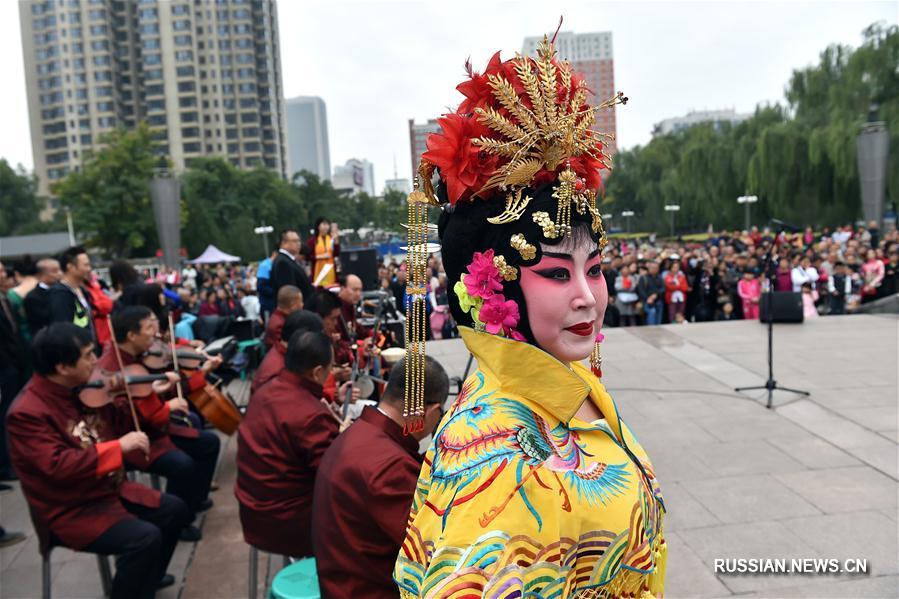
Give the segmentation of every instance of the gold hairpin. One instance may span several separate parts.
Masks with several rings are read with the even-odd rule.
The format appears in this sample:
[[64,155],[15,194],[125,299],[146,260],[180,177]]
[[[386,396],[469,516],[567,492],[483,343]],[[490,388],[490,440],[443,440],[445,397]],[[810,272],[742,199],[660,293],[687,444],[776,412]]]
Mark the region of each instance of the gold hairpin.
[[536,247],[533,245],[527,242],[526,238],[521,234],[520,233],[513,235],[510,239],[510,245],[519,252],[523,260],[533,260],[536,256]]
[[507,264],[504,256],[500,255],[495,255],[493,261],[494,265],[498,270],[505,281],[515,281],[518,277],[517,269]]

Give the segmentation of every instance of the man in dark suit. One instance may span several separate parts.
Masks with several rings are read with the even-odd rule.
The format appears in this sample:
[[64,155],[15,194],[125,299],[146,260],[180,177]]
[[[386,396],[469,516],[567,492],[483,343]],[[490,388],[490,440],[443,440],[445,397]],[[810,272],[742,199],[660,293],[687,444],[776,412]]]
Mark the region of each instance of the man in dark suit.
[[37,261],[37,276],[40,283],[30,292],[26,296],[23,303],[30,330],[33,335],[52,322],[52,317],[49,300],[49,291],[51,287],[60,282],[62,275],[59,262],[53,258],[45,258]]
[[306,299],[313,297],[313,288],[303,266],[297,261],[302,245],[299,233],[292,229],[286,229],[281,232],[279,250],[273,262],[270,280],[274,297],[278,296],[279,289],[285,285],[292,285],[298,288]]

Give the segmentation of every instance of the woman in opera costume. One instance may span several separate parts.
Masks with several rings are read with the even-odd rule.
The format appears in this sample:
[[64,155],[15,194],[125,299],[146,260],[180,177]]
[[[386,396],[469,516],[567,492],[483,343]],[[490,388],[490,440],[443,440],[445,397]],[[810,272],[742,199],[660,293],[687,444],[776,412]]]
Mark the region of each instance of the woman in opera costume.
[[403,597],[657,597],[663,594],[666,547],[663,531],[664,503],[652,465],[601,382],[600,330],[609,294],[599,265],[606,240],[596,200],[608,158],[603,152],[604,135],[592,131],[596,111],[627,102],[622,93],[598,106],[589,106],[585,80],[556,56],[552,43],[545,37],[535,58],[518,57],[503,62],[496,53],[483,74],[473,72],[457,89],[466,97],[457,110],[439,119],[441,131],[430,136],[415,189],[409,198],[407,369],[407,428],[420,427],[424,344],[428,207],[440,207],[439,233],[443,261],[451,289],[450,306],[464,341],[479,365],[438,427],[424,461],[394,576]]

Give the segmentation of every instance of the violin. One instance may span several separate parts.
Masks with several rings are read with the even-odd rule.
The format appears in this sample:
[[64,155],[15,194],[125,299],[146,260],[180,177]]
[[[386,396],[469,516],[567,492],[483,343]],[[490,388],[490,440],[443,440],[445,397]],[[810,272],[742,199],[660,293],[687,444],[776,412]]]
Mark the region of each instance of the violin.
[[92,372],[91,379],[80,388],[78,396],[80,401],[88,408],[99,408],[110,403],[117,397],[125,393],[125,389],[127,385],[132,398],[139,398],[148,396],[152,391],[152,385],[154,381],[167,379],[166,374],[151,374],[139,365],[135,364],[125,367],[123,372],[113,373],[97,368]]
[[[219,381],[213,385],[207,381],[204,386],[193,391],[188,395],[188,399],[206,420],[212,424],[219,430],[230,436],[236,431],[241,419],[241,414],[233,401],[218,388]],[[172,340],[169,352],[174,368],[180,372],[189,372],[198,368],[206,360],[205,356],[188,351],[176,349]],[[169,315],[169,331],[174,330],[171,313]],[[178,388],[179,398],[181,395],[180,383]],[[182,355],[186,356],[182,360]]]
[[[162,339],[157,337],[150,348],[142,358],[142,362],[150,371],[158,371],[169,370],[174,366],[175,362],[172,350]],[[201,367],[204,362],[208,359],[207,355],[186,349],[177,349],[175,353],[179,367],[184,370],[193,371]]]

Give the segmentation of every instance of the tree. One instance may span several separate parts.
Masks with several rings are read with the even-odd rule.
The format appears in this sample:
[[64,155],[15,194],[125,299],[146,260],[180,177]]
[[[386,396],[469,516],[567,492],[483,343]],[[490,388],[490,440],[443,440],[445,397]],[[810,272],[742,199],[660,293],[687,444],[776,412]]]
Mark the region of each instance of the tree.
[[834,45],[822,51],[818,65],[795,71],[786,89],[787,106],[759,106],[752,117],[734,126],[705,124],[667,135],[656,135],[648,145],[617,153],[603,203],[638,212],[647,230],[663,230],[668,227],[663,205],[674,202],[682,207],[677,221],[686,229],[701,229],[711,222],[719,228],[742,227],[743,213],[735,198],[748,192],[759,196],[759,202],[753,209],[754,222],[764,222],[773,217],[798,224],[835,225],[852,221],[862,216],[856,158],[856,138],[872,104],[876,106],[878,117],[887,122],[892,137],[887,196],[899,199],[899,56],[899,27],[874,24],[863,32],[863,44],[857,49]]
[[272,225],[276,231],[285,227],[302,227],[307,219],[297,191],[292,185],[279,177],[277,173],[261,168],[241,172],[220,156],[192,160],[191,167],[182,177],[182,200],[187,214],[182,226],[182,237],[190,255],[197,255],[210,243],[228,252],[250,260],[262,255],[262,240],[252,232],[259,225]]
[[105,249],[111,256],[126,257],[137,255],[151,255],[158,245],[153,213],[149,193],[149,183],[158,160],[154,155],[150,131],[144,123],[131,131],[118,130],[101,139],[102,149],[86,160],[81,171],[72,172],[52,188],[62,205],[70,208],[77,232],[86,238],[86,244]]
[[35,176],[27,174],[21,166],[14,170],[5,159],[0,159],[0,236],[5,236],[28,233],[39,226],[38,214],[40,210],[36,194],[37,186],[37,180]]

